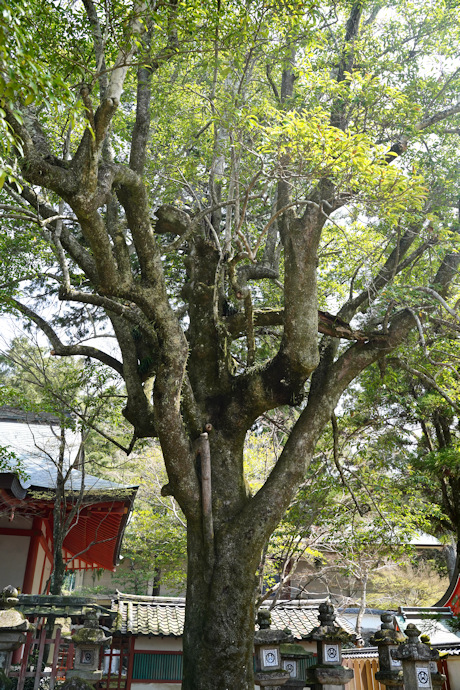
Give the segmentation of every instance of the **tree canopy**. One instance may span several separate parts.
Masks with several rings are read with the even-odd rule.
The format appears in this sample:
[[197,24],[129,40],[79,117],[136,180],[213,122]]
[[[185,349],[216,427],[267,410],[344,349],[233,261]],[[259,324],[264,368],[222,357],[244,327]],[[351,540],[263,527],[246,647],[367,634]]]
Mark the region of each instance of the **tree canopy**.
[[[452,318],[458,262],[458,153],[460,73],[455,63],[460,43],[456,2],[394,0],[280,1],[116,0],[107,3],[28,0],[20,16],[7,8],[1,27],[1,124],[8,130],[0,208],[2,227],[0,298],[2,307],[34,322],[46,333],[55,356],[84,356],[105,364],[123,380],[126,392],[123,414],[133,427],[133,438],[158,437],[169,479],[162,492],[175,497],[187,521],[188,556],[187,611],[184,637],[184,689],[252,687],[253,580],[264,544],[286,510],[344,391],[367,367],[392,355],[426,324]],[[298,409],[269,477],[253,496],[244,479],[244,442],[249,429],[285,406]],[[26,55],[24,35],[36,38]],[[114,348],[96,338],[111,337]]]

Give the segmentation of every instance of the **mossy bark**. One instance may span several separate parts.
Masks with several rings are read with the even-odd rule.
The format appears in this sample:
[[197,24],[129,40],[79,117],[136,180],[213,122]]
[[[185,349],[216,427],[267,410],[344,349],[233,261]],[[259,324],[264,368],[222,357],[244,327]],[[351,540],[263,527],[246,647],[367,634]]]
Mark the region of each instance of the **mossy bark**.
[[254,590],[254,575],[255,565],[253,559],[248,561],[233,538],[229,539],[224,530],[215,535],[214,567],[209,570],[200,530],[189,526],[188,539],[189,561],[187,595],[187,608],[184,635],[184,678],[182,686],[184,690],[246,690],[253,689]]

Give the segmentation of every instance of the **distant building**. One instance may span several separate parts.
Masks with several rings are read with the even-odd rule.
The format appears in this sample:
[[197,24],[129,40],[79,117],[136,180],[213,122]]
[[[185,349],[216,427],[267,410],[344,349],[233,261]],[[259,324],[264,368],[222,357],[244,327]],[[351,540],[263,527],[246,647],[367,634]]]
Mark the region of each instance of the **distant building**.
[[[14,452],[19,459],[26,478],[13,469],[0,472],[0,588],[11,584],[24,593],[43,593],[49,580],[53,561],[52,525],[57,473],[55,461],[59,453],[60,432],[58,422],[52,415],[27,413],[4,406],[0,411],[0,446]],[[66,432],[66,447],[64,460],[69,471],[65,487],[69,502],[84,488],[82,501],[64,540],[64,555],[69,571],[88,570],[114,570],[117,564],[123,534],[137,490],[135,486],[124,486],[86,474],[72,468],[78,460],[80,444],[77,435]]]

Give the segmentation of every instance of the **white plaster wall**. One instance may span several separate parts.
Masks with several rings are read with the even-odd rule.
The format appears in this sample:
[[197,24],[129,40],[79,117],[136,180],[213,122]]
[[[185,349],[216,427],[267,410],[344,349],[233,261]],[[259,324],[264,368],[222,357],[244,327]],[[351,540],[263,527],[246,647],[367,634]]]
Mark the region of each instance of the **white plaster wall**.
[[138,636],[135,640],[135,650],[152,651],[172,651],[177,652],[182,651],[182,638],[164,637],[159,636],[149,637]]
[[452,657],[448,659],[448,667],[450,686],[450,690],[460,690],[460,657]]
[[22,589],[26,564],[30,540],[30,536],[14,536],[1,534],[0,539],[0,590],[7,585],[11,585],[17,588]]
[[[45,552],[42,546],[39,545],[37,553],[37,558],[36,565],[32,587],[32,594],[40,594],[39,587],[40,589],[40,582],[43,565],[45,557]],[[44,578],[44,582],[46,581]]]
[[[51,573],[51,564],[50,560],[46,557],[45,552],[41,544],[38,546],[37,561],[34,577],[32,589],[32,594],[43,594],[44,592],[40,590],[40,580],[42,585],[41,589],[44,589],[49,578]],[[45,565],[42,580],[42,574],[43,564],[45,560]]]
[[[48,558],[46,559],[43,577],[42,586],[42,591],[46,586],[46,584],[50,577],[51,573],[52,565]],[[39,592],[38,591],[38,587],[36,592],[41,593]]]
[[23,517],[16,514],[11,522],[9,517],[1,516],[0,519],[0,528],[17,529],[31,529],[33,521],[32,519]]
[[117,583],[113,583],[112,579],[113,577],[113,572],[106,570],[101,573],[98,571],[84,570],[82,573],[82,577],[78,584],[75,584],[75,590],[82,587],[100,587],[108,590],[112,589],[114,592],[117,587]]

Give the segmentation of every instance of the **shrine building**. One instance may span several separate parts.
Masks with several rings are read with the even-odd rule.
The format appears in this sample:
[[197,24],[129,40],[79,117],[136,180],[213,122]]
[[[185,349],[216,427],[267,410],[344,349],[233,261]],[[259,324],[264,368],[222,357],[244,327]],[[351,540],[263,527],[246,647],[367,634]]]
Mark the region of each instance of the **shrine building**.
[[[56,494],[57,465],[59,457],[60,431],[58,420],[53,415],[28,413],[8,407],[0,407],[0,589],[11,584],[24,594],[42,594],[47,593],[53,560],[53,510]],[[63,542],[64,557],[68,571],[85,570],[114,570],[118,562],[122,538],[137,490],[137,486],[125,486],[83,473],[79,469],[80,440],[76,434],[66,431],[65,453],[61,460],[65,466],[65,493],[68,512],[77,501],[80,502]],[[20,470],[13,465],[5,469],[4,462],[11,450],[20,463]]]

